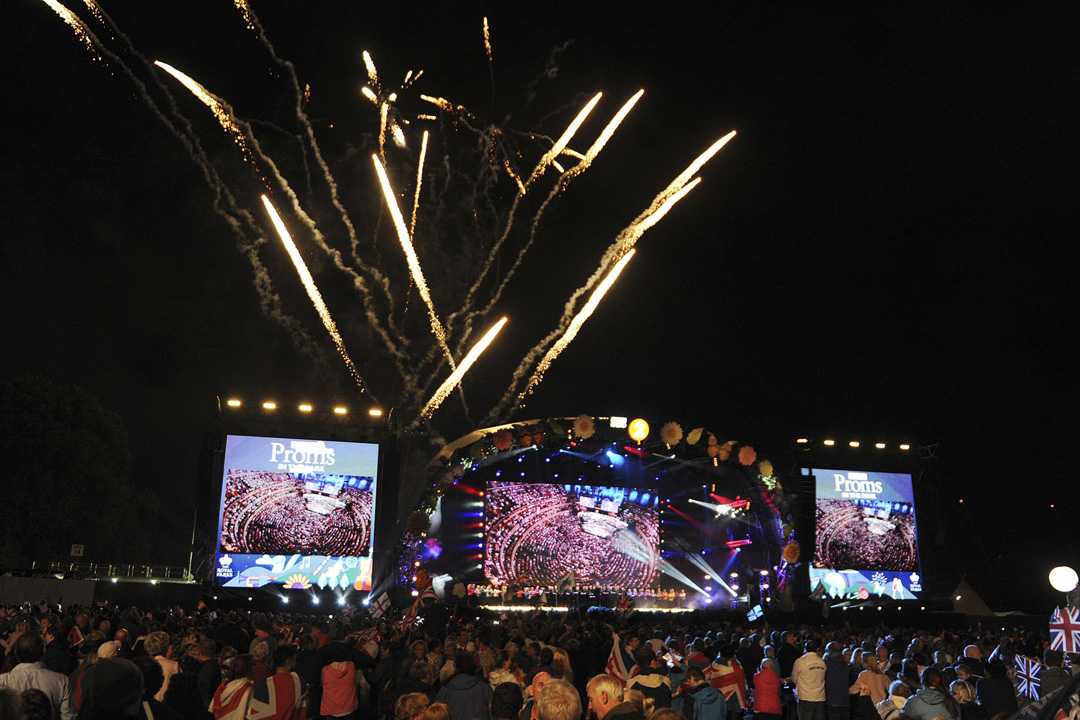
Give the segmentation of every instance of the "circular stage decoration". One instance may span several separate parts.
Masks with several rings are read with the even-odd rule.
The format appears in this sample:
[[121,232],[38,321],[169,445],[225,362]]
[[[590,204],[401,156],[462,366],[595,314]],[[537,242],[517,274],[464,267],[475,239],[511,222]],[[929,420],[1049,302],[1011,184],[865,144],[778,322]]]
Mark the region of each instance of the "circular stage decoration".
[[[444,446],[430,464],[430,486],[417,512],[429,515],[438,510],[438,529],[411,521],[401,544],[398,579],[407,584],[418,566],[469,586],[526,587],[621,592],[646,595],[662,590],[670,597],[684,595],[693,601],[729,603],[772,599],[771,593],[784,590],[792,567],[800,561],[786,494],[771,462],[758,454],[752,444],[697,425],[688,434],[676,419],[652,423],[644,418],[576,416],[525,420],[476,430]],[[760,582],[762,575],[775,579],[772,583]]]

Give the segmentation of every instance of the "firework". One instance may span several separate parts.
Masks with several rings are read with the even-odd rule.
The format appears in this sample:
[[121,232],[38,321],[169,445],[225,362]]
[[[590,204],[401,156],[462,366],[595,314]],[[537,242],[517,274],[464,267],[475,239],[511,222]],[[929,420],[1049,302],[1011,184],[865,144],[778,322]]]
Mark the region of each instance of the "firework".
[[565,150],[570,141],[595,107],[603,96],[599,91],[579,112],[549,150],[543,155],[525,184],[526,187],[530,186],[546,169],[549,164]]
[[584,324],[594,312],[605,295],[614,284],[623,270],[632,258],[636,251],[630,249],[615,265],[600,284],[595,289],[587,302],[572,320],[563,335],[554,343],[541,360],[525,388],[518,396],[519,402],[525,398],[542,380],[545,373],[552,363],[569,345],[575,338]]
[[427,309],[433,335],[453,368],[455,363],[447,343],[444,329],[439,319],[414,247],[388,176],[377,155],[373,154],[372,159],[388,209],[404,253],[411,277],[416,286],[417,290]]
[[461,381],[464,376],[479,357],[493,341],[508,321],[508,318],[504,316],[482,336],[480,340],[473,346],[463,358],[461,363],[439,387],[423,407],[420,413],[420,418],[429,419],[450,393]]
[[241,14],[246,26],[250,30],[256,30],[256,24],[254,16],[247,0],[234,0],[234,5]]
[[231,135],[246,158],[249,154],[244,132],[238,123],[230,107],[222,100],[210,92],[203,86],[189,76],[175,68],[159,60],[155,60],[154,64],[172,76],[194,95],[201,102],[209,108],[224,130]]
[[82,43],[95,59],[100,59],[96,46],[96,39],[93,34],[83,21],[62,4],[56,0],[43,0],[43,2],[59,16],[65,24],[71,28],[78,40]]
[[378,99],[376,94],[369,86],[364,86],[360,89],[363,96],[374,104],[378,105]]
[[334,321],[312,276],[282,220],[266,195],[261,195],[262,202],[294,266],[307,293],[344,363],[360,390],[366,391],[362,378],[348,353],[343,340]]
[[377,70],[370,54],[366,49],[362,53],[362,57],[369,80],[370,84],[375,88],[379,88],[379,82]]
[[493,52],[489,22],[487,17],[484,17],[482,21],[482,32],[484,49],[489,63],[493,63]]
[[409,228],[409,233],[410,237],[414,237],[423,177],[423,170],[426,156],[429,134],[426,129],[422,135],[421,146],[418,160],[416,186],[415,187],[413,203]]
[[95,0],[84,0],[84,4],[98,22],[104,25],[108,24],[103,11]]

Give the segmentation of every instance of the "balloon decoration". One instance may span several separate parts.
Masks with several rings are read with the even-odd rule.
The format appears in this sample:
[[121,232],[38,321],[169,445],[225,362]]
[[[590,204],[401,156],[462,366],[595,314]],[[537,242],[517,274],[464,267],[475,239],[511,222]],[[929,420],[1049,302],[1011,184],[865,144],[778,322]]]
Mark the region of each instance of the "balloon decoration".
[[593,418],[588,415],[580,415],[574,420],[573,431],[576,437],[584,440],[592,437],[595,433],[595,424]]
[[494,441],[495,448],[501,452],[505,452],[511,448],[513,444],[513,435],[510,430],[504,429],[499,431],[495,434]]
[[663,442],[669,447],[676,445],[683,439],[683,431],[682,427],[678,422],[670,421],[662,425],[660,434]]
[[738,460],[741,465],[748,466],[752,465],[756,461],[757,455],[753,447],[748,445],[743,445],[740,449],[738,455]]
[[687,436],[686,440],[689,445],[696,445],[699,441],[703,433],[704,429],[700,427],[691,430]]
[[801,550],[800,544],[796,541],[792,540],[785,545],[782,552],[782,559],[789,564],[793,565],[799,561]]

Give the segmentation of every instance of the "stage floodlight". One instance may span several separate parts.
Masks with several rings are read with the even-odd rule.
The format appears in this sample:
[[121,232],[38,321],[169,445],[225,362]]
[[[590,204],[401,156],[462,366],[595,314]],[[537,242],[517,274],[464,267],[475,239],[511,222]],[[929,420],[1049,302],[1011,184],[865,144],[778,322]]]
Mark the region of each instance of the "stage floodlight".
[[804,437],[798,437],[800,438],[796,438],[796,443],[799,444],[807,444],[809,441],[809,439]]
[[152,579],[151,582],[152,585],[156,585],[158,584],[158,580],[156,579]]
[[114,577],[110,579],[113,584],[118,583],[118,578]]
[[362,602],[362,605],[366,606],[370,606],[371,601],[370,594],[369,596],[364,598]]
[[338,605],[342,607],[346,605],[346,600],[345,596],[340,596],[338,599]]
[[903,443],[899,445],[899,449],[902,451],[906,451],[910,450],[910,445],[911,444]]
[[875,444],[875,448],[881,450],[886,449],[887,445],[883,442],[878,442],[876,443]]
[[368,415],[373,418],[380,418],[384,415],[384,411],[380,408],[376,407],[373,407],[368,410]]
[[826,446],[831,447],[835,445],[835,440],[831,439],[825,439],[822,443]]
[[1072,568],[1067,566],[1059,566],[1052,569],[1049,574],[1049,581],[1052,587],[1059,592],[1066,593],[1070,593],[1074,591],[1080,583],[1080,577],[1076,571]]
[[302,403],[298,405],[298,410],[302,413],[311,413],[314,409],[312,404],[308,403]]
[[853,440],[848,442],[850,448],[859,448],[860,446],[860,441],[856,440]]
[[277,408],[277,403],[271,400],[267,400],[262,403],[262,408],[267,411],[275,411]]
[[313,605],[319,605],[320,601],[320,599],[317,595],[312,595],[311,600]]
[[333,413],[336,415],[343,416],[348,414],[348,408],[342,405],[338,405],[333,407]]
[[230,398],[226,401],[226,405],[230,408],[236,409],[242,407],[242,401],[237,398]]
[[624,429],[627,427],[628,419],[627,417],[617,416],[612,416],[609,420],[609,424],[611,428],[620,429]]

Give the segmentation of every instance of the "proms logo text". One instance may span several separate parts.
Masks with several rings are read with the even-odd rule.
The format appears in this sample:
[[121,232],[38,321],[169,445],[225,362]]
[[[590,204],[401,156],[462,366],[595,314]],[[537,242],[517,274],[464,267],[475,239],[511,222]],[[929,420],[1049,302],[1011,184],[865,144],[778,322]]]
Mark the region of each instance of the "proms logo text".
[[863,499],[876,500],[879,494],[883,492],[884,487],[882,482],[869,480],[867,474],[863,472],[850,472],[846,474],[834,473],[834,490],[841,497],[847,499]]
[[283,442],[271,442],[270,462],[277,464],[277,469],[292,472],[322,472],[335,464],[335,449],[327,446],[323,441],[313,441],[291,440],[288,447]]

